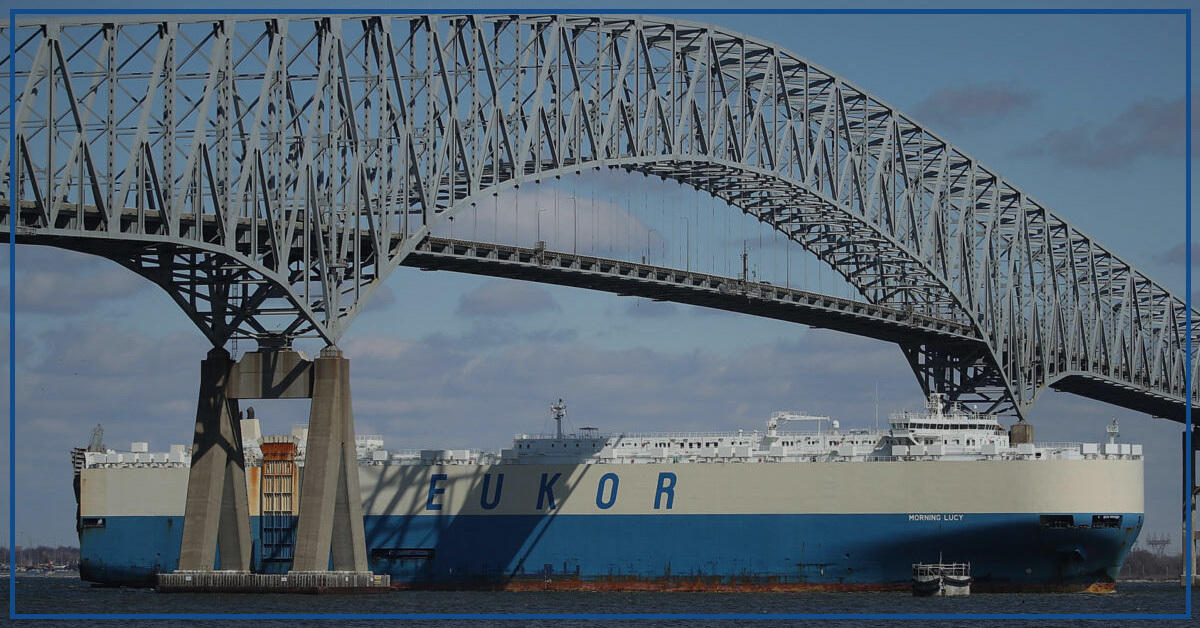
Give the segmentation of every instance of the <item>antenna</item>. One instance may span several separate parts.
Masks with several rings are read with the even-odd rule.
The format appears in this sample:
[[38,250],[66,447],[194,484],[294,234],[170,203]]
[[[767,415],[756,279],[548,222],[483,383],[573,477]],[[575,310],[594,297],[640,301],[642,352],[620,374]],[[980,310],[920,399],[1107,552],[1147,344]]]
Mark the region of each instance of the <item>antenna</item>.
[[878,430],[879,428],[879,411],[878,382],[876,379],[875,386],[875,395],[874,399],[875,403],[875,429]]
[[552,412],[552,416],[556,423],[556,439],[560,440],[563,438],[562,425],[562,420],[566,415],[566,408],[561,397],[556,403],[552,403],[550,408]]
[[1119,435],[1119,426],[1117,420],[1114,416],[1110,425],[1106,427],[1106,432],[1108,435],[1110,444],[1114,444]]
[[742,261],[742,276],[741,278],[743,283],[748,282],[748,245],[746,241],[744,241],[743,246],[743,254],[741,255]]

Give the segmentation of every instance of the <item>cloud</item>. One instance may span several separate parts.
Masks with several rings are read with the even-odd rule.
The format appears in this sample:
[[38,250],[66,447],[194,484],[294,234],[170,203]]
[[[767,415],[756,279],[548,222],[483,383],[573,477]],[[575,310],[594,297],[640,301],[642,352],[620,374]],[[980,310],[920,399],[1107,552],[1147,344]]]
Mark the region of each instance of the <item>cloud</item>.
[[524,331],[510,319],[476,318],[471,321],[471,327],[460,335],[454,335],[438,332],[425,338],[428,343],[450,350],[473,354],[492,349],[526,343],[558,343],[573,342],[578,339],[578,331],[573,328],[546,328]]
[[[1186,253],[1187,249],[1185,243],[1181,243],[1162,253],[1162,258],[1166,263],[1174,265],[1183,265],[1187,263]],[[1200,245],[1193,244],[1191,252],[1191,262],[1193,266],[1200,265]]]
[[[191,391],[185,395],[193,402],[199,374],[199,364],[210,347],[203,337],[193,332],[177,332],[158,337],[100,321],[88,323],[71,323],[41,332],[35,338],[41,352],[35,357],[30,357],[18,373],[17,403],[28,410],[34,409],[34,416],[67,416],[79,412],[105,412],[104,405],[92,401],[105,398],[120,399],[122,403],[139,400],[146,389]],[[141,421],[148,415],[144,407],[132,413],[116,412],[121,421]],[[177,380],[187,382],[180,388],[168,384]]]
[[380,283],[374,290],[368,298],[363,308],[363,312],[379,312],[388,310],[396,301],[393,291],[385,284]]
[[492,280],[461,296],[457,309],[458,314],[470,317],[503,317],[525,315],[558,309],[558,305],[546,290],[532,283],[509,280]]
[[551,399],[566,398],[575,426],[594,425],[604,430],[755,429],[775,410],[790,409],[835,414],[847,425],[873,425],[874,384],[878,380],[884,408],[920,408],[920,392],[900,352],[890,344],[830,332],[810,331],[798,339],[753,346],[728,357],[699,349],[681,354],[643,348],[613,349],[580,342],[530,338],[494,351],[481,352],[458,339],[439,335],[416,340],[379,335],[357,338],[343,347],[351,357],[356,419],[378,426],[398,446],[476,446],[492,448],[506,443],[514,431],[537,431],[548,416],[545,406]]
[[[121,299],[153,285],[129,270],[103,258],[62,249],[21,245],[16,249],[16,308],[20,313],[63,314],[84,311],[94,308],[100,301]],[[0,280],[0,308],[7,310],[9,304],[8,273],[4,272]],[[8,269],[8,245],[4,244],[0,249],[4,271]]]
[[1030,89],[1023,87],[1014,80],[1005,82],[994,81],[983,83],[968,82],[938,90],[912,108],[915,116],[925,123],[957,129],[970,123],[993,122],[1015,112],[1028,108],[1036,98],[1036,94]]
[[657,302],[652,300],[639,298],[626,303],[624,310],[626,315],[636,318],[662,318],[674,316],[680,309],[674,304],[667,302]]
[[[593,196],[577,195],[568,190],[551,185],[527,184],[519,188],[504,190],[494,197],[458,211],[453,220],[446,220],[434,227],[433,234],[437,236],[530,247],[538,240],[544,241],[548,249],[562,251],[595,252],[616,249],[625,250],[631,246],[640,251],[652,234],[650,227],[639,217],[619,205]],[[661,244],[657,240],[653,244],[656,249]]]
[[1089,169],[1109,171],[1127,167],[1143,157],[1177,157],[1183,153],[1185,136],[1185,103],[1183,97],[1168,101],[1154,97],[1149,97],[1133,104],[1107,124],[1084,123],[1068,129],[1053,130],[1016,151],[1019,156],[1044,157],[1060,165]]

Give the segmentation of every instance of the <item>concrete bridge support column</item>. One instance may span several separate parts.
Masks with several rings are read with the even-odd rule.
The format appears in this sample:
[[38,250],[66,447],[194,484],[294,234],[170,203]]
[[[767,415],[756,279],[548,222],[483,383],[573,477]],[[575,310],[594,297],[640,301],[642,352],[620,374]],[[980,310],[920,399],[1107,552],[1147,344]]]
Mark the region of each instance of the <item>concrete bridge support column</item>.
[[[1191,504],[1192,512],[1192,532],[1190,542],[1191,544],[1191,572],[1193,580],[1193,586],[1200,586],[1200,572],[1198,569],[1200,562],[1200,531],[1196,529],[1200,524],[1200,520],[1197,518],[1200,513],[1197,509],[1197,504],[1200,499],[1200,491],[1193,487]],[[1187,549],[1186,545],[1189,541],[1185,541],[1185,560]]]
[[349,380],[349,362],[335,346],[325,347],[313,364],[312,400],[303,479],[301,487],[297,533],[292,571],[323,571],[328,569],[332,552],[333,571],[367,572],[367,564]]
[[[1187,449],[1186,428],[1185,426],[1183,455],[1191,461],[1191,475],[1184,477],[1184,484],[1189,500],[1184,504],[1185,509],[1190,509],[1192,527],[1190,537],[1186,525],[1187,511],[1183,512],[1185,516],[1183,535],[1184,542],[1182,546],[1185,561],[1190,560],[1190,570],[1193,586],[1200,586],[1200,573],[1198,569],[1200,565],[1200,531],[1200,508],[1200,488],[1196,484],[1197,470],[1197,454],[1200,450],[1200,426],[1192,428],[1191,450]],[[1186,577],[1189,570],[1185,569],[1181,577],[1181,584],[1187,585]],[[1189,544],[1191,549],[1189,559]]]
[[222,570],[249,571],[251,564],[251,537],[242,442],[238,420],[237,401],[229,396],[228,388],[234,363],[228,352],[221,348],[213,348],[201,365],[201,380],[186,501],[179,570],[213,571],[217,548]]

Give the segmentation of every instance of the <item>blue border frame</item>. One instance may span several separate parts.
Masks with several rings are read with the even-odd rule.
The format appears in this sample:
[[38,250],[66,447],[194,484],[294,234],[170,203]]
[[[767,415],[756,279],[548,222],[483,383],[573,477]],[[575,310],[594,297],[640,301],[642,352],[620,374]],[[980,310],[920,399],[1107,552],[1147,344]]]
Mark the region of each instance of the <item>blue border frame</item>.
[[[1192,510],[1187,507],[1190,488],[1184,483],[1185,530],[1184,547],[1185,581],[1185,613],[1064,614],[1060,613],[899,614],[877,613],[723,614],[583,613],[528,614],[480,613],[454,614],[409,613],[405,614],[78,614],[16,613],[16,561],[10,557],[9,584],[9,619],[17,619],[465,619],[851,619],[855,620],[902,619],[940,619],[993,620],[1026,619],[1044,620],[1069,619],[1121,620],[1138,619],[1192,619],[1192,568],[1194,545],[1191,541],[1193,527]],[[579,9],[570,12],[582,14],[640,14],[657,12],[681,15],[769,15],[773,14],[846,15],[1184,15],[1185,19],[1185,82],[1186,146],[1185,221],[1186,329],[1192,329],[1192,240],[1191,236],[1192,154],[1192,118],[1191,9],[662,9]],[[16,254],[15,229],[9,228],[9,388],[9,474],[9,548],[15,548],[16,532],[15,503],[16,377],[15,351],[16,333]],[[124,9],[103,11],[95,9],[61,9],[55,10],[9,9],[10,168],[9,199],[16,199],[15,90],[15,36],[17,15],[131,15],[152,13],[148,10]],[[282,9],[256,10],[153,10],[155,15],[257,14],[314,15],[314,10]],[[435,10],[407,9],[401,13],[476,14],[503,13],[502,9],[459,9],[443,7]],[[1193,461],[1192,420],[1185,420],[1184,478],[1191,477]],[[1185,389],[1192,390],[1192,341],[1189,333],[1184,340],[1187,359]],[[387,13],[378,9],[340,10],[329,14]],[[523,9],[517,13],[563,13],[559,10]],[[1192,398],[1186,397],[1186,417],[1192,417]]]

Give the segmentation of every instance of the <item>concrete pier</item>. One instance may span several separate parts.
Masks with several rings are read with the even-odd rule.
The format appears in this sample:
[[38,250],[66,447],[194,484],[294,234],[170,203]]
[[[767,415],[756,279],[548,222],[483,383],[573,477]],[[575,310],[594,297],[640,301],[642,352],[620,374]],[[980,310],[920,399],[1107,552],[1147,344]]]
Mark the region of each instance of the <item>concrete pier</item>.
[[331,562],[335,571],[364,572],[367,568],[362,509],[359,487],[349,380],[349,364],[336,347],[327,347],[314,362],[313,387],[304,477],[302,482],[293,569],[298,572],[323,571]]
[[[1190,539],[1187,535],[1187,529],[1184,530],[1184,559],[1188,561],[1188,544],[1192,545],[1190,558],[1192,579],[1192,586],[1200,587],[1200,549],[1200,515],[1200,511],[1197,507],[1200,503],[1200,490],[1193,485],[1191,500],[1191,517],[1192,527]],[[1186,576],[1187,570],[1181,576],[1181,584],[1187,585]]]
[[242,442],[237,420],[238,412],[237,401],[227,395],[227,387],[234,364],[228,352],[215,347],[201,363],[201,381],[192,449],[192,464],[190,469],[180,556],[180,569],[213,571],[217,548],[220,548],[220,564],[223,570],[249,571],[251,563],[251,537]]
[[[1185,524],[1182,530],[1183,545],[1183,554],[1186,566],[1180,577],[1181,586],[1187,586],[1188,563],[1189,561],[1193,587],[1200,587],[1200,555],[1200,511],[1200,489],[1197,485],[1197,454],[1200,450],[1200,425],[1191,428],[1191,449],[1188,448],[1187,427],[1183,434],[1182,443],[1185,462],[1190,459],[1192,472],[1188,475],[1184,464],[1184,487],[1190,497],[1190,503],[1184,503]],[[1192,527],[1190,534],[1185,523],[1189,508]]]
[[[368,572],[349,381],[349,362],[335,346],[326,347],[315,361],[282,345],[261,348],[235,363],[225,349],[213,348],[201,365],[201,380],[178,572],[158,575],[159,591],[283,592],[364,591],[388,590],[390,578]],[[250,574],[252,548],[244,456],[238,416],[238,399],[277,399],[312,398],[305,468],[299,499],[299,514],[292,572],[285,574]],[[214,571],[218,550],[220,571]]]
[[177,571],[170,574],[159,574],[156,590],[161,593],[289,593],[308,594],[331,593],[385,593],[390,591],[390,576],[363,572],[322,571],[318,572],[292,572],[288,574],[255,574],[226,571]]
[[[1200,519],[1197,518],[1200,513],[1197,509],[1197,504],[1200,499],[1200,490],[1193,488],[1192,493],[1191,511],[1192,531],[1189,539],[1185,526],[1183,548],[1185,561],[1190,561],[1190,572],[1192,576],[1192,587],[1200,587],[1200,573],[1197,568],[1200,564],[1200,530],[1196,529],[1200,526]],[[1186,568],[1180,577],[1181,586],[1186,586],[1188,570]],[[1190,559],[1188,555],[1189,543],[1191,552]]]

